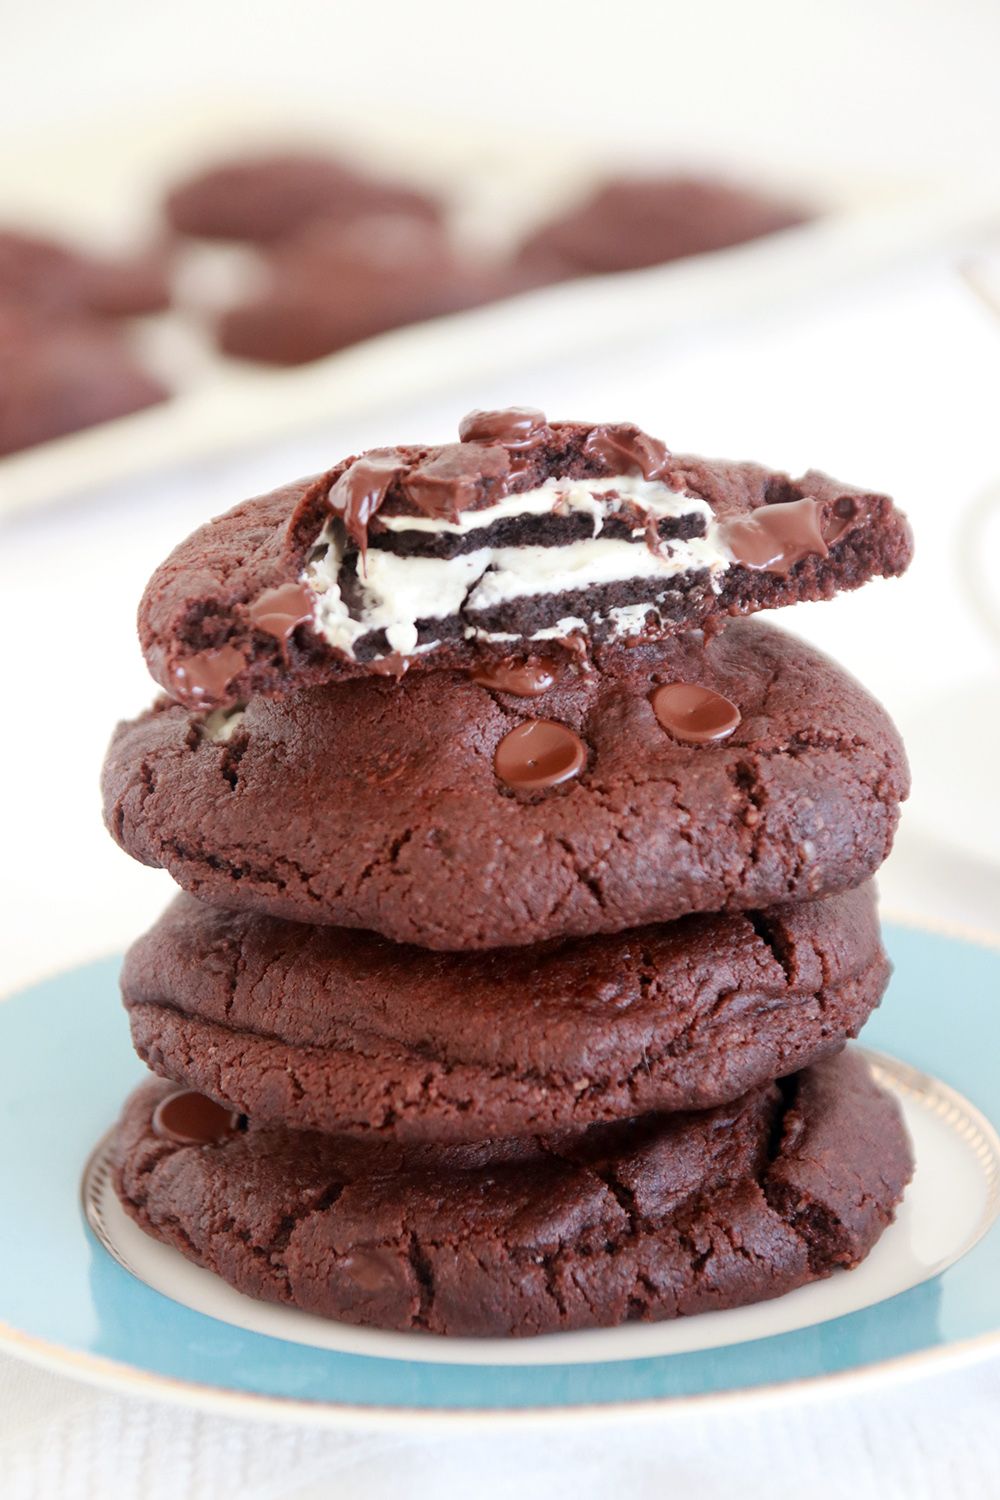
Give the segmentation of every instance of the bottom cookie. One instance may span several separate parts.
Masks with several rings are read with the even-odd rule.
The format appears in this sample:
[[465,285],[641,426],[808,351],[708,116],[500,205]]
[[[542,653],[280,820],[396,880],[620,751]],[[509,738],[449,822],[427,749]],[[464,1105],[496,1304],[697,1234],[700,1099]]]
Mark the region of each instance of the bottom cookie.
[[897,1103],[876,1085],[861,1054],[848,1051],[728,1105],[706,1112],[642,1118],[555,1136],[450,1147],[411,1146],[259,1127],[160,1080],[147,1081],[127,1101],[119,1128],[117,1187],[124,1206],[141,1227],[246,1294],[355,1324],[457,1335],[525,1335],[666,1318],[762,1301],[862,1261],[892,1218],[914,1164]]

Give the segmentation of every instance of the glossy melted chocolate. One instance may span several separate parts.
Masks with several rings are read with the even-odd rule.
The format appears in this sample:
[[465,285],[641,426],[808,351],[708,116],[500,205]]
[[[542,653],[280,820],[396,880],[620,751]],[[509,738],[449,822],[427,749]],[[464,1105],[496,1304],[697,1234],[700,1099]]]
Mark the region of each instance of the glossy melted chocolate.
[[498,778],[514,789],[532,791],[553,787],[577,776],[586,764],[587,754],[586,747],[574,731],[567,726],[551,720],[533,719],[524,722],[508,733],[498,744],[494,756],[494,767]]
[[586,440],[583,451],[589,457],[595,458],[605,465],[609,474],[639,473],[646,481],[661,480],[667,473],[670,456],[664,444],[631,424],[618,424],[595,427]]
[[180,1090],[165,1097],[158,1104],[152,1118],[153,1132],[162,1138],[186,1145],[202,1145],[218,1143],[238,1133],[240,1118],[239,1114],[193,1090]]
[[731,735],[741,722],[740,709],[729,700],[712,690],[697,684],[671,683],[659,687],[649,696],[654,713],[661,726],[676,739],[687,743],[698,744],[717,742]]
[[368,525],[381,506],[392,483],[404,470],[404,465],[396,449],[377,450],[356,460],[338,479],[330,489],[329,502],[335,514],[342,520],[349,535],[364,556],[367,549]]
[[487,447],[450,445],[409,472],[401,483],[408,500],[416,510],[433,519],[457,520],[463,510],[473,508],[487,497],[495,501],[507,495],[512,474],[509,454],[500,444]]
[[559,665],[553,661],[538,659],[520,660],[516,658],[507,658],[475,674],[473,680],[480,685],[516,696],[531,698],[541,696],[555,684],[561,674]]
[[799,500],[761,506],[744,516],[732,517],[722,523],[720,529],[723,540],[736,563],[755,570],[762,570],[786,576],[794,565],[808,556],[815,555],[824,558],[828,555],[828,548],[820,528],[820,505],[815,499],[805,498]]
[[537,409],[526,407],[512,407],[499,410],[475,410],[467,414],[459,424],[460,439],[463,443],[498,444],[509,449],[520,450],[537,446],[544,436],[547,426],[545,414]]
[[255,628],[280,640],[286,641],[298,625],[309,622],[312,618],[315,601],[315,594],[304,584],[291,582],[263,591],[248,607],[249,619]]
[[397,681],[405,675],[410,665],[410,659],[397,652],[392,652],[385,656],[373,659],[368,665],[369,670],[378,675],[395,677]]
[[185,701],[197,704],[202,701],[213,703],[225,698],[229,683],[247,665],[244,653],[236,647],[227,645],[198,653],[175,663],[171,671],[171,682],[178,696]]

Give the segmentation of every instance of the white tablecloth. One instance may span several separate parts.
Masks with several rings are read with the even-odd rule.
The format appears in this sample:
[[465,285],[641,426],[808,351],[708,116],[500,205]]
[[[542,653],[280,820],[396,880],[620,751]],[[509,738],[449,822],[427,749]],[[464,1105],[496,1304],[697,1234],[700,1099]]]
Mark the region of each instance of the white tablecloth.
[[[633,418],[681,449],[752,457],[797,471],[811,464],[898,495],[915,521],[919,557],[907,578],[783,619],[833,652],[887,702],[908,738],[917,783],[904,831],[882,882],[887,905],[981,928],[1000,927],[1000,858],[995,780],[1000,654],[968,605],[956,561],[964,514],[980,491],[1000,478],[996,401],[1000,380],[1000,330],[946,265],[919,267],[697,340],[685,335],[567,368],[533,368],[434,405],[380,413],[344,432],[332,416],[327,432],[239,460],[203,465],[22,519],[0,537],[0,591],[6,724],[0,772],[8,789],[0,902],[6,921],[2,989],[130,941],[166,902],[170,880],[131,864],[101,831],[95,778],[113,719],[138,710],[151,694],[132,633],[134,602],[151,567],[191,525],[254,491],[375,442],[448,438],[465,408],[513,403],[542,405],[551,415]],[[421,1496],[467,1488],[478,1496],[602,1493],[712,1497],[806,1485],[811,1496],[981,1499],[1000,1490],[997,1420],[1000,1361],[889,1388],[772,1405],[666,1412],[655,1425],[607,1424],[459,1435],[347,1433],[259,1425],[100,1392],[0,1356],[0,1491],[6,1500],[118,1496],[191,1497]]]
[[735,1495],[805,1495],[818,1500],[989,1500],[1000,1491],[1000,1444],[997,1437],[1000,1364],[856,1398],[841,1395],[765,1411],[735,1408],[668,1414],[654,1424],[472,1433],[464,1436],[351,1434],[231,1420],[171,1406],[96,1394],[66,1380],[5,1361],[0,1366],[4,1437],[0,1437],[0,1491],[6,1500],[111,1500],[134,1496],[146,1500],[407,1500],[426,1496],[497,1500],[579,1500],[583,1496],[627,1496],[643,1500],[731,1500]]

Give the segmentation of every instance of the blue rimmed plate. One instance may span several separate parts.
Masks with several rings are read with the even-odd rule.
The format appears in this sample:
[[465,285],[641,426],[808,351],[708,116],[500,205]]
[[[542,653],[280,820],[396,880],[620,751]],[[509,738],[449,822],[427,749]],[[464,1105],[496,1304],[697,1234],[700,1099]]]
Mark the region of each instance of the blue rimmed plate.
[[145,1236],[121,1213],[108,1184],[105,1134],[123,1097],[142,1075],[117,998],[117,960],[106,960],[54,978],[0,1005],[0,1128],[5,1145],[0,1164],[5,1223],[0,1240],[0,1343],[28,1358],[116,1387],[250,1412],[325,1421],[383,1421],[648,1413],[675,1399],[782,1393],[823,1378],[882,1374],[890,1379],[1000,1347],[1000,1142],[990,1120],[1000,1121],[1000,950],[890,923],[885,936],[897,969],[886,1001],[864,1033],[883,1081],[900,1095],[916,1147],[917,1171],[898,1219],[862,1267],[763,1305],[666,1323],[518,1341],[460,1340],[350,1328],[244,1298]]

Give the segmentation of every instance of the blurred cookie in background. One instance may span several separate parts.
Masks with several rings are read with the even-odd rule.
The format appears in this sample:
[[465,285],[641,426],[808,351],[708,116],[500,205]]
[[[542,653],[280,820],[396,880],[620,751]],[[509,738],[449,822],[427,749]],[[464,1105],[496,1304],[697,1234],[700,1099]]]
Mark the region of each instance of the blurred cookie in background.
[[91,261],[87,283],[87,309],[97,316],[113,318],[136,316],[166,311],[172,302],[171,278],[174,255],[166,241],[160,241],[130,253],[96,258]]
[[747,242],[808,221],[813,215],[801,206],[720,180],[680,175],[650,177],[624,176],[606,181],[563,214],[541,225],[522,245],[515,260],[527,275],[534,274],[537,284],[580,276],[639,269]]
[[285,238],[317,219],[345,222],[370,214],[401,213],[433,221],[442,214],[441,202],[414,187],[361,171],[335,157],[317,153],[286,152],[252,156],[215,164],[179,183],[166,197],[164,211],[168,222],[175,232],[199,238],[267,243]]
[[55,238],[15,227],[0,228],[0,300],[27,313],[65,313],[116,318],[159,312],[171,305],[170,252],[166,244],[156,244],[113,255],[103,255],[79,248]]
[[169,391],[140,365],[125,339],[114,327],[92,320],[27,314],[23,307],[0,301],[0,457],[147,407],[167,399]]
[[51,239],[15,228],[0,228],[0,299],[25,311],[54,312],[81,308],[85,305],[87,268],[84,258],[67,246]]
[[228,355],[274,364],[291,365],[307,362],[388,330],[495,300],[512,290],[507,271],[462,255],[442,225],[407,214],[372,216],[347,225],[334,221],[317,223],[274,248],[267,259],[263,290],[223,312],[217,323],[217,344]]

